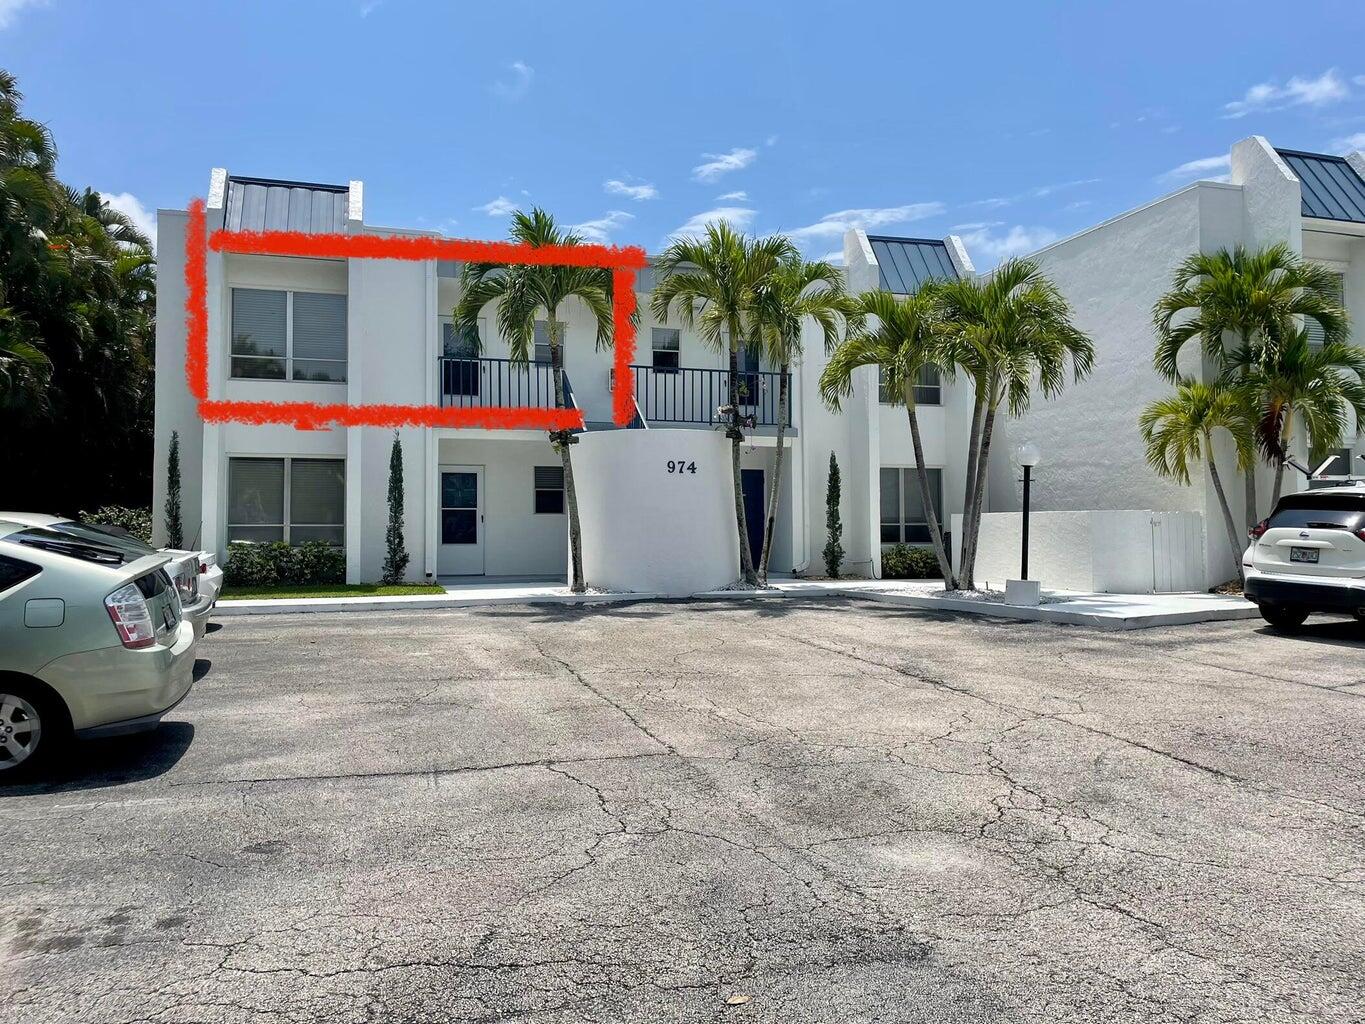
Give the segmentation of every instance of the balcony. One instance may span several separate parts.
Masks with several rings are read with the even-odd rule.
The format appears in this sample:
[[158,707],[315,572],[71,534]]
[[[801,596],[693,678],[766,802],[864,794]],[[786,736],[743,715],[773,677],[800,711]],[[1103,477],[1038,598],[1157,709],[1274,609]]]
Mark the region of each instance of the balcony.
[[[721,369],[658,367],[634,364],[631,369],[637,406],[646,423],[716,424],[723,421],[718,409],[729,404],[730,371]],[[752,418],[753,426],[776,426],[778,422],[780,374],[775,372],[745,371],[737,374],[741,417]],[[786,426],[791,426],[790,393]]]
[[[517,408],[553,408],[555,404],[553,372],[550,364],[541,362],[517,362],[503,358],[468,358],[442,357],[438,359],[440,379],[440,404],[447,407],[466,408],[500,407]],[[575,406],[567,374],[564,378],[566,406]]]

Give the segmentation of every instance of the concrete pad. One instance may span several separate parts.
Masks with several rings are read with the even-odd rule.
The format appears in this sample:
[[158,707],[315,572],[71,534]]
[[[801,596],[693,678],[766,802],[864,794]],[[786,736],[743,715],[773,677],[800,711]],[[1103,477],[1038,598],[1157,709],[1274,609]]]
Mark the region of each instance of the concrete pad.
[[538,604],[583,605],[658,599],[660,595],[652,593],[601,593],[573,594],[564,583],[515,582],[448,585],[444,595],[429,594],[386,596],[241,600],[224,599],[215,608],[215,616],[312,613],[342,611],[366,612],[370,611],[435,609],[486,606],[506,604]]

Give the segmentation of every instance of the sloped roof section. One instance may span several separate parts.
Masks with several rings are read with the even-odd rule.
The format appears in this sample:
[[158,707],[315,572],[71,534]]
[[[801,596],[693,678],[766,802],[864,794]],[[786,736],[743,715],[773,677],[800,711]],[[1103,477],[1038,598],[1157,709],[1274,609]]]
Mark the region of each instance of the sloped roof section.
[[958,275],[943,241],[937,240],[868,235],[868,239],[879,266],[880,288],[899,294],[912,294],[926,281],[933,279],[955,279]]
[[228,176],[224,227],[230,231],[293,231],[309,233],[340,233],[345,229],[349,186],[307,183],[248,177]]
[[1344,157],[1281,149],[1277,151],[1300,181],[1302,199],[1301,214],[1305,217],[1365,223],[1365,182]]

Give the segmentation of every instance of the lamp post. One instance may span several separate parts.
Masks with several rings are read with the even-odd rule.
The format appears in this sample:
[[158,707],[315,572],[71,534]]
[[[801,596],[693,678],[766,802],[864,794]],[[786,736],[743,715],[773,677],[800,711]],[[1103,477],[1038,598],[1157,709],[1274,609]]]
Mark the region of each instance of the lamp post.
[[1041,462],[1041,451],[1033,442],[1025,442],[1016,448],[1016,455],[1019,463],[1023,470],[1022,517],[1021,580],[1028,580],[1029,531],[1031,470]]

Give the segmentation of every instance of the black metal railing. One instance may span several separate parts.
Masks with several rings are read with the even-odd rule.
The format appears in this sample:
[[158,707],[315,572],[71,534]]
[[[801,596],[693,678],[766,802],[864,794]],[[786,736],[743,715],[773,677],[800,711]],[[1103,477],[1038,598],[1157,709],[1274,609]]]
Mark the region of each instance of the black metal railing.
[[[684,367],[674,368],[637,365],[631,367],[637,406],[646,422],[710,424],[724,422],[717,410],[729,404],[730,374],[728,370]],[[756,426],[776,426],[778,421],[780,373],[764,371],[742,371],[738,373],[739,411],[742,417],[752,417]],[[790,395],[786,425],[791,426]]]
[[[494,407],[553,408],[555,395],[552,365],[544,362],[518,362],[502,358],[466,358],[440,357],[439,362],[441,388],[440,401],[443,406],[464,407]],[[566,393],[566,401],[571,404],[570,393]],[[566,392],[569,387],[566,374],[565,381]]]

